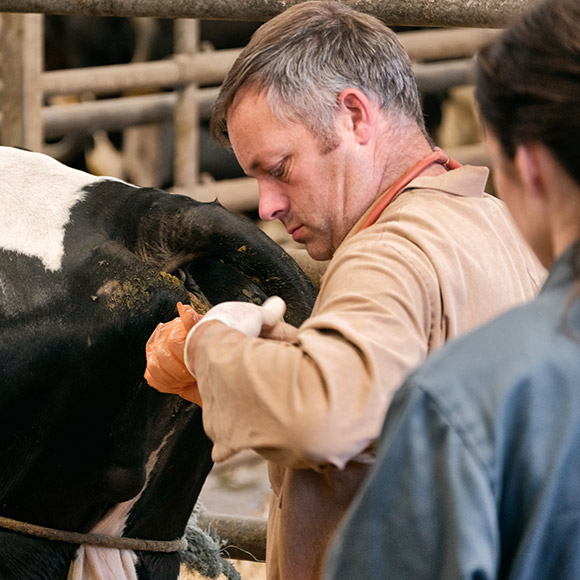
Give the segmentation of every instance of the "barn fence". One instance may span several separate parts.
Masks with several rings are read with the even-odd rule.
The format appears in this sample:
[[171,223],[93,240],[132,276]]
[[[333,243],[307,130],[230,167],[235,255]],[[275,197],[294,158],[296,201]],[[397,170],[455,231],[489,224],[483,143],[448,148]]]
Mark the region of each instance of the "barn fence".
[[[218,198],[227,207],[236,211],[252,210],[257,207],[258,192],[255,180],[243,179],[199,182],[199,122],[207,119],[220,83],[238,55],[240,50],[215,50],[201,53],[198,49],[199,28],[197,20],[175,20],[175,54],[167,60],[55,71],[43,71],[42,14],[4,14],[1,51],[3,87],[2,96],[2,143],[39,151],[43,149],[45,139],[55,139],[80,131],[90,133],[96,130],[119,130],[138,125],[173,122],[175,129],[174,190],[202,201],[209,201]],[[400,38],[412,58],[419,87],[423,95],[470,83],[473,52],[496,34],[497,30],[479,29],[442,29],[400,33]],[[68,104],[43,105],[47,99],[60,95],[87,93],[97,96],[98,100]],[[464,162],[486,162],[482,147],[465,147],[450,153]],[[122,92],[138,90],[156,91],[146,95],[105,98]]]
[[[256,209],[258,196],[255,181],[247,178],[200,183],[199,166],[199,124],[207,117],[221,81],[240,50],[200,51],[198,19],[214,19],[264,21],[299,1],[241,0],[118,0],[114,3],[107,0],[0,0],[1,26],[1,143],[41,151],[45,149],[47,139],[55,139],[77,131],[118,130],[145,124],[173,122],[175,131],[174,190],[203,201],[218,199],[235,212]],[[473,52],[490,40],[509,19],[524,10],[534,0],[448,0],[441,2],[426,0],[392,0],[388,3],[357,0],[341,0],[356,9],[373,14],[393,26],[425,26],[433,29],[398,33],[412,60],[420,89],[423,94],[470,83]],[[174,19],[174,55],[166,60],[57,71],[43,71],[43,14],[169,18]],[[265,560],[266,519],[205,513],[199,522],[210,526],[231,545],[237,546],[230,558]],[[487,164],[487,159],[480,145],[462,147],[450,152],[460,162]],[[47,99],[59,95],[87,93],[97,95],[99,100],[70,104],[47,105]],[[146,95],[108,98],[113,95],[138,89],[154,91]]]
[[[209,19],[266,21],[292,5],[299,4],[301,0],[164,0],[163,4],[154,0],[81,0],[74,2],[67,0],[0,0],[0,12],[60,14],[83,14],[95,16],[156,17],[179,19]],[[344,4],[373,15],[393,26],[423,26],[500,28],[512,17],[522,12],[534,0],[446,0],[440,3],[429,0],[393,0],[387,3],[362,0],[341,0]]]
[[[217,198],[235,212],[257,208],[257,187],[254,180],[244,179],[213,181],[199,178],[199,123],[208,117],[218,86],[239,52],[235,50],[200,51],[198,19],[267,20],[294,2],[265,2],[261,0],[167,0],[159,5],[152,0],[122,0],[112,3],[107,0],[85,0],[75,3],[64,0],[0,0],[0,10],[3,14],[1,79],[10,80],[2,85],[2,143],[42,151],[46,139],[55,139],[78,131],[119,130],[138,125],[173,122],[175,129],[175,154],[173,164],[173,190],[205,202]],[[391,25],[407,25],[461,27],[400,33],[400,37],[413,60],[420,90],[426,94],[469,83],[472,69],[471,55],[483,44],[510,18],[519,13],[529,4],[531,0],[452,0],[436,3],[425,0],[397,0],[387,4],[345,0],[346,4],[378,16]],[[156,17],[175,18],[174,56],[168,60],[72,70],[43,72],[43,14],[81,14],[97,16]],[[481,146],[474,145],[449,152],[461,162],[488,163]],[[89,102],[45,106],[46,99],[63,94],[81,94],[91,92],[100,99]],[[135,89],[154,90],[152,94],[118,98],[105,98],[109,95]]]

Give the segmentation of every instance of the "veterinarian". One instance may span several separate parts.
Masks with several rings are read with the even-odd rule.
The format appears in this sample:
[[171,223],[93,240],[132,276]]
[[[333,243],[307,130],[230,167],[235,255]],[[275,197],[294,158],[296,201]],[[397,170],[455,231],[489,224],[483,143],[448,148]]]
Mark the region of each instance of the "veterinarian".
[[[503,203],[484,192],[488,169],[457,164],[434,146],[425,129],[420,100],[409,59],[394,33],[378,20],[335,2],[313,1],[294,5],[258,29],[227,75],[214,108],[211,127],[215,137],[231,145],[244,171],[259,182],[259,215],[266,220],[280,220],[296,242],[301,242],[314,260],[330,260],[311,316],[299,329],[282,322],[284,306],[276,297],[262,307],[245,303],[218,304],[188,333],[179,320],[156,331],[153,342],[166,345],[149,351],[148,381],[159,390],[179,393],[203,406],[204,428],[214,443],[213,458],[221,462],[243,449],[253,449],[269,460],[269,473],[273,492],[269,514],[267,549],[268,580],[312,580],[321,578],[325,552],[335,529],[374,462],[374,447],[392,397],[410,371],[448,340],[535,296],[544,278],[544,271],[521,237]],[[180,381],[164,380],[174,374]]]

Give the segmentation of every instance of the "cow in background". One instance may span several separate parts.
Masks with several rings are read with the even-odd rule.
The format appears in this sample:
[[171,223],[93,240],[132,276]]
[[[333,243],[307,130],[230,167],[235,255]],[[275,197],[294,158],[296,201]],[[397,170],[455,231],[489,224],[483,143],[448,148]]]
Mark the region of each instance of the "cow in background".
[[[161,394],[144,383],[145,343],[157,324],[175,318],[177,301],[207,306],[226,299],[260,301],[277,293],[288,303],[287,320],[297,326],[309,313],[315,297],[310,282],[290,257],[247,219],[229,212],[216,203],[206,204],[151,188],[139,188],[111,178],[98,178],[65,166],[46,155],[0,146],[0,453],[0,517],[58,530],[170,541],[181,537],[211,465],[211,443],[203,432],[201,409],[176,396]],[[0,528],[0,579],[5,580],[68,580],[99,578],[85,571],[92,566],[100,570],[103,578],[173,580],[179,576],[179,554],[94,548],[36,537]]]

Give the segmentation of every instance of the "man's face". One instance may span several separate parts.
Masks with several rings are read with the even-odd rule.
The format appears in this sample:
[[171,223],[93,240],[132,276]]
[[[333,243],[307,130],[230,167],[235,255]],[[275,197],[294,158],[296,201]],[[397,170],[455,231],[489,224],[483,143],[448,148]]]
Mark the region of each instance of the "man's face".
[[259,216],[265,220],[279,219],[296,242],[303,243],[311,257],[320,260],[329,259],[343,239],[366,209],[356,194],[357,185],[356,158],[353,152],[356,145],[349,135],[348,123],[337,122],[336,147],[327,153],[324,143],[313,135],[306,126],[298,123],[283,123],[275,117],[268,103],[264,92],[259,93],[251,87],[242,91],[234,102],[227,119],[229,136],[235,155],[246,174],[257,179],[259,190]]

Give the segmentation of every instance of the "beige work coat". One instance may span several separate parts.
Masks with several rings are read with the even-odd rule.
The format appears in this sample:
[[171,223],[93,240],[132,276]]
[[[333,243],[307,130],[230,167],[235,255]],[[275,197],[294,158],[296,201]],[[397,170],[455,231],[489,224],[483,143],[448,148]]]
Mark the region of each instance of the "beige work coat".
[[536,295],[546,275],[517,231],[502,201],[484,193],[488,170],[466,166],[435,177],[420,177],[412,181],[372,226],[358,233],[355,227],[329,262],[312,315],[298,330],[290,343],[249,337],[221,325],[211,326],[201,337],[194,362],[204,407],[204,427],[214,443],[213,458],[220,462],[240,450],[251,447],[269,460],[273,494],[269,515],[267,555],[268,580],[312,580],[320,578],[325,550],[333,533],[373,461],[372,446],[379,433],[391,398],[409,371],[449,339]]

